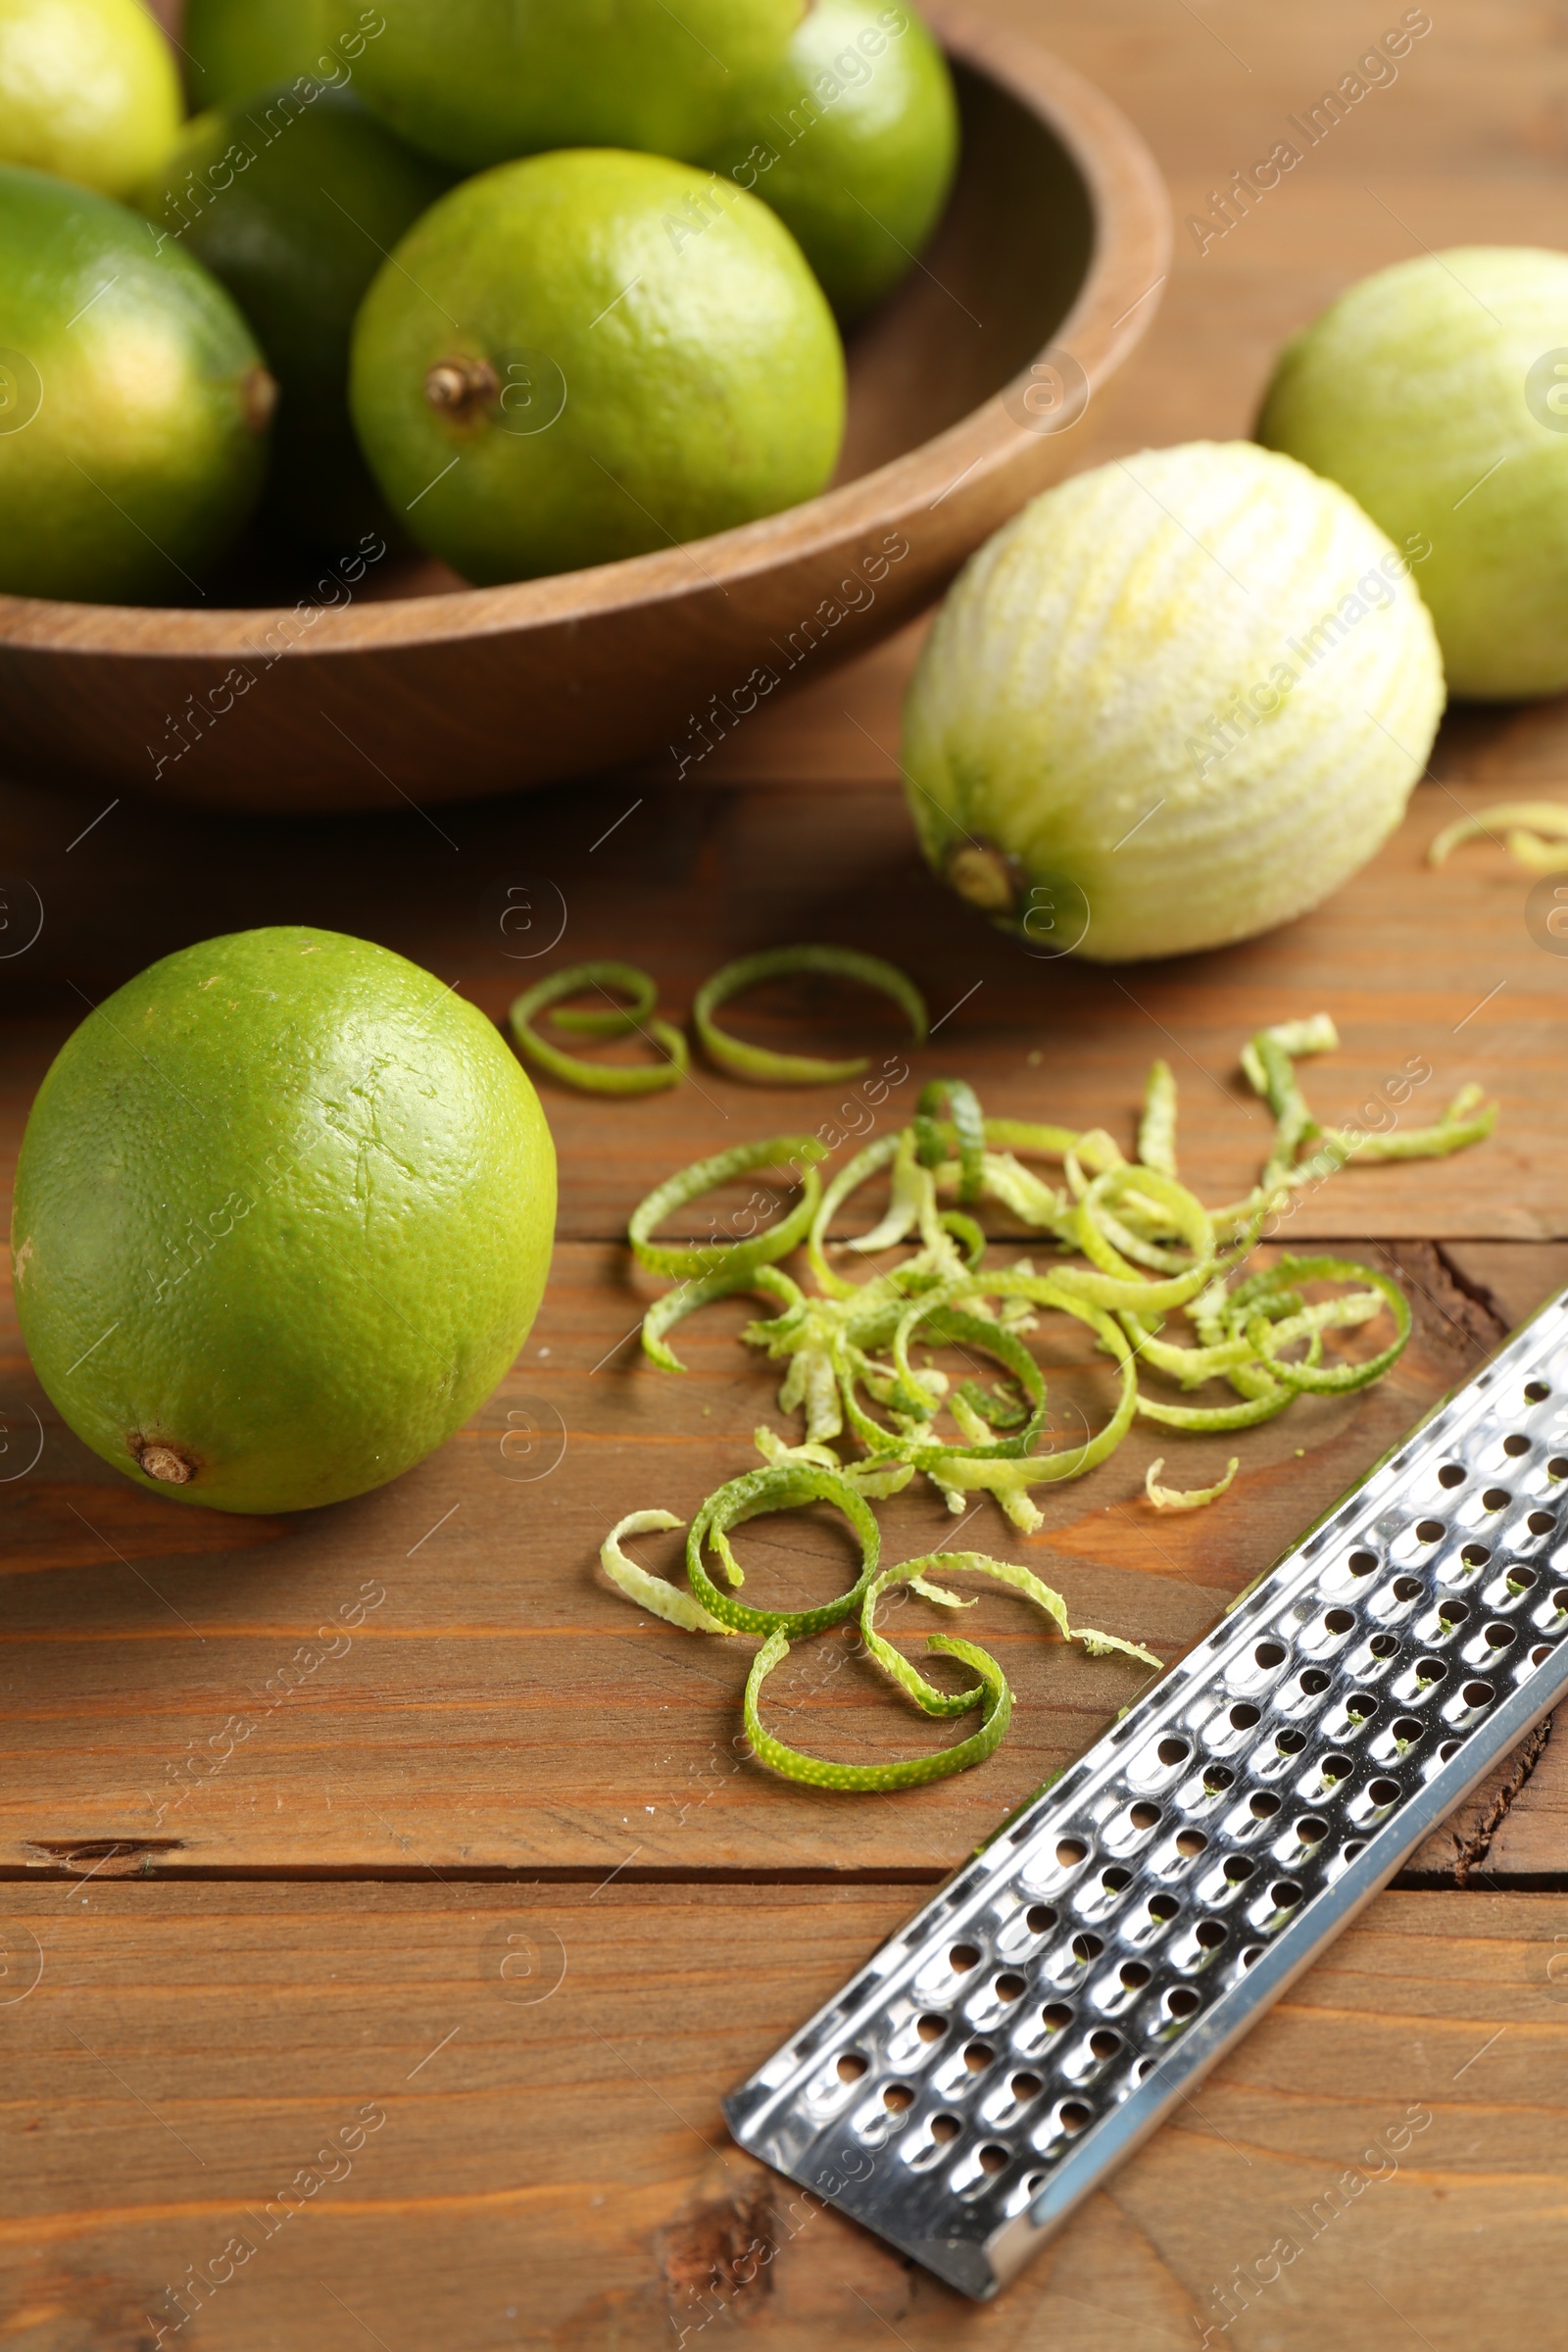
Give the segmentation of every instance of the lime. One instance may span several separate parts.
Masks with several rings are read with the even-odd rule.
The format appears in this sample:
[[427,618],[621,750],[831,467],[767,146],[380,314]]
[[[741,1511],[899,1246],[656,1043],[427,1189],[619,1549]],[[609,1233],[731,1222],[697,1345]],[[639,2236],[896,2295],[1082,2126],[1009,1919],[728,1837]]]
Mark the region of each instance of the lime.
[[173,138],[183,112],[176,70],[169,44],[139,0],[0,0],[0,161],[62,175],[110,195],[122,196],[153,166]]
[[195,118],[137,198],[147,217],[206,265],[233,295],[262,344],[280,388],[269,488],[270,501],[297,534],[344,545],[378,518],[381,504],[355,442],[346,405],[350,343],[354,315],[384,255],[451,180],[449,172],[409,148],[346,94],[304,79]]
[[288,1511],[341,1499],[386,1483],[443,1443],[483,1401],[511,1364],[534,1318],[548,1271],[555,1210],[554,1148],[535,1092],[491,1022],[426,972],[374,944],[291,926],[229,935],[171,955],[114,993],[72,1036],[44,1079],[25,1129],[17,1179],[12,1247],[18,1314],[38,1378],[65,1420],[98,1454],[151,1490],[235,1512]]
[[852,319],[886,296],[911,267],[945,205],[956,160],[959,124],[951,75],[938,43],[911,10],[874,0],[816,0],[779,66],[754,93],[734,133],[705,159],[769,203],[795,234],[841,318]]
[[0,166],[0,592],[91,601],[181,600],[196,590],[200,571],[243,524],[261,486],[274,387],[243,318],[224,290],[172,239],[157,248],[146,222],[109,200],[57,178]]
[[1568,681],[1568,255],[1547,249],[1474,246],[1419,255],[1355,283],[1285,346],[1264,402],[1256,436],[1343,485],[1415,564],[1414,578],[1435,621],[1451,695],[1486,700],[1561,694]]
[[186,77],[193,107],[209,108],[243,98],[283,81],[325,72],[346,14],[339,0],[188,0],[182,33]]
[[606,151],[567,151],[496,168],[444,196],[410,232],[370,287],[356,326],[350,400],[362,442],[389,502],[424,544],[476,583],[491,583],[626,558],[748,521],[815,494],[831,475],[843,433],[845,392],[843,352],[829,308],[791,235],[767,208],[727,181],[662,158]]
[[367,44],[359,70],[366,101],[413,143],[468,170],[551,148],[614,145],[691,160],[724,137],[748,85],[775,66],[810,0],[377,0],[386,29]]

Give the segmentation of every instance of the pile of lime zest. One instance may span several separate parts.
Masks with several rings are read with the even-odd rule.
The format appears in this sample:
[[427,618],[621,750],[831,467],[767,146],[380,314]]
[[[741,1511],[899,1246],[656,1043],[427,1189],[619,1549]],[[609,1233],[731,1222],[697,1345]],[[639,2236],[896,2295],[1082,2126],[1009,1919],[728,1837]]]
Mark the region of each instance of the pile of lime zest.
[[728,963],[703,983],[693,1002],[692,1023],[706,1054],[717,1066],[737,1076],[765,1084],[808,1085],[848,1081],[868,1067],[865,1057],[835,1060],[782,1054],[739,1041],[719,1028],[713,1016],[719,1005],[745,990],[766,980],[803,973],[824,974],[853,980],[888,996],[906,1015],[914,1044],[923,1045],[929,1033],[928,1011],[920,992],[905,974],[883,959],[854,950],[827,945],[798,945],[753,955]]
[[1517,862],[1538,875],[1568,871],[1568,802],[1501,802],[1479,813],[1470,813],[1445,827],[1432,842],[1427,858],[1433,866],[1442,865],[1457,846],[1483,835],[1496,842],[1501,828],[1502,845]]
[[[897,1581],[942,1606],[965,1606],[925,1573],[977,1571],[1020,1591],[1089,1653],[1159,1661],[1121,1638],[1070,1626],[1064,1601],[1026,1570],[978,1554],[939,1554],[879,1571],[875,1503],[923,1476],[956,1516],[986,1493],[1025,1535],[1045,1524],[1032,1490],[1079,1478],[1108,1458],[1140,1417],[1173,1430],[1211,1433],[1250,1427],[1281,1415],[1301,1394],[1351,1395],[1384,1377],[1412,1332],[1408,1300],[1387,1274],[1334,1254],[1288,1254],[1250,1274],[1243,1267],[1270,1215],[1352,1157],[1416,1159],[1463,1150],[1493,1132],[1497,1110],[1467,1086],[1436,1125],[1366,1140],[1320,1124],[1303,1096],[1297,1061],[1339,1047],[1332,1020],[1324,1014],[1260,1030],[1244,1049],[1242,1069],[1275,1120],[1267,1164],[1249,1196],[1209,1210],[1178,1175],[1176,1082],[1164,1061],[1151,1071],[1132,1161],[1107,1132],[985,1117],[971,1087],[953,1079],[926,1086],[909,1125],[865,1144],[823,1187],[816,1168],[825,1151],[811,1137],[778,1136],[694,1163],[650,1194],[633,1214],[629,1238],[640,1264],[679,1284],[646,1310],[642,1344],[656,1364],[679,1371],[665,1334],[699,1305],[743,1293],[765,1299],[773,1311],[744,1327],[743,1340],[784,1365],[778,1409],[803,1421],[795,1443],[764,1424],[754,1439],[764,1465],[731,1480],[705,1502],[687,1532],[685,1594],[625,1559],[622,1535],[681,1524],[665,1513],[638,1514],[612,1531],[601,1557],[623,1596],[687,1629],[762,1637],[747,1685],[744,1721],[757,1757],[785,1776],[824,1788],[890,1788],[919,1785],[978,1762],[1003,1740],[1013,1704],[1004,1677],[983,1650],[939,1635],[932,1646],[967,1665],[978,1680],[956,1693],[936,1692],[874,1631],[876,1596]],[[858,1613],[866,1654],[929,1714],[982,1713],[981,1729],[953,1747],[892,1765],[840,1766],[787,1747],[760,1724],[760,1691],[791,1644]],[[845,1515],[861,1547],[856,1583],[826,1605],[794,1611],[757,1609],[735,1597],[744,1580],[729,1535],[751,1517],[826,1501]],[[1116,1400],[1103,1426],[1069,1445],[1054,1442],[1045,1374],[1025,1342],[1047,1312],[1084,1325],[1115,1371]],[[658,1226],[735,1175],[787,1170],[800,1196],[766,1232],[682,1243],[654,1239]],[[1055,1250],[1055,1263],[987,1263],[991,1244],[972,1211],[992,1203]],[[1241,1463],[1232,1456],[1223,1478],[1190,1490],[1159,1485],[1162,1458],[1150,1466],[1144,1492],[1155,1509],[1207,1508],[1230,1490]],[[886,1210],[858,1238],[829,1241],[835,1223],[860,1189],[879,1176],[888,1184]],[[1325,1361],[1325,1336],[1389,1318],[1393,1339],[1361,1360]],[[992,1361],[1000,1380],[951,1382],[929,1353],[947,1346]],[[1222,1383],[1237,1401],[1180,1402],[1141,1385],[1151,1375],[1187,1394]],[[841,1267],[903,1247],[901,1262],[854,1280]],[[777,1262],[802,1244],[810,1291]],[[1178,1344],[1167,1332],[1177,1314],[1192,1336]],[[1029,1162],[1059,1162],[1059,1185]]]
[[[647,1095],[678,1085],[688,1073],[689,1054],[683,1031],[657,1016],[658,989],[652,977],[640,968],[611,959],[576,964],[552,974],[514,1000],[507,1021],[515,1045],[523,1056],[564,1084],[583,1092],[615,1096]],[[596,1037],[623,1036],[636,1030],[665,1057],[651,1064],[593,1063],[569,1054],[541,1036],[532,1024],[547,1009],[558,1027]],[[562,1000],[597,990],[610,1000],[605,1009],[567,1006]],[[612,990],[630,1000],[623,1005],[612,1003]]]

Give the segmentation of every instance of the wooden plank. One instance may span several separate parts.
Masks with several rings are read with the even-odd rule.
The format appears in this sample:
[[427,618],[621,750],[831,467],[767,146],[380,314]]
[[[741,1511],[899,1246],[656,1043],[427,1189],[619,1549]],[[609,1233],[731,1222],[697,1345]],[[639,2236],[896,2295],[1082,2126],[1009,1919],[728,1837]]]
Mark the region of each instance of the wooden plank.
[[[197,1510],[133,1490],[59,1426],[11,1345],[4,1377],[45,1424],[43,1459],[12,1491],[1,1599],[0,1861],[14,1870],[99,1862],[106,1839],[144,1859],[202,1869],[491,1867],[686,1872],[719,1866],[945,1872],[1017,1801],[1088,1743],[1144,1681],[1144,1669],[1067,1649],[1000,1592],[982,1597],[968,1625],[1004,1659],[1020,1702],[1008,1743],[983,1770],[870,1805],[783,1784],[737,1753],[739,1695],[754,1643],[689,1636],[643,1616],[606,1587],[595,1566],[601,1537],[624,1512],[661,1505],[686,1518],[722,1480],[756,1463],[751,1431],[776,1412],[777,1373],[737,1338],[749,1308],[729,1301],[681,1327],[687,1378],[658,1373],[626,1339],[638,1306],[609,1248],[564,1245],[536,1334],[494,1401],[441,1453],[384,1491],[323,1512],[261,1521]],[[1091,1478],[1041,1492],[1046,1527],[1026,1541],[984,1501],[959,1540],[1031,1564],[1067,1593],[1075,1621],[1137,1638],[1170,1660],[1205,1631],[1226,1603],[1474,1363],[1497,1335],[1427,1248],[1367,1251],[1404,1276],[1416,1312],[1416,1339],[1388,1380],[1357,1397],[1309,1398],[1237,1445],[1245,1469],[1224,1503],[1205,1514],[1162,1518],[1140,1499],[1146,1463],[1162,1451],[1185,1484],[1216,1476],[1230,1444],[1139,1431]],[[800,1646],[769,1688],[768,1718],[800,1745],[850,1758],[906,1754],[945,1739],[873,1677],[848,1628]],[[841,1591],[855,1573],[836,1522],[810,1514],[747,1530],[739,1548],[762,1606]],[[1109,1369],[1054,1332],[1044,1337],[1059,1436],[1071,1444],[1108,1408]],[[952,1542],[959,1524],[921,1483],[883,1511],[885,1558],[902,1560]],[[680,1537],[639,1544],[649,1564],[677,1566]],[[884,1621],[916,1637],[928,1612],[914,1600]]]
[[[1489,1145],[1445,1161],[1349,1170],[1302,1198],[1290,1223],[1293,1235],[1544,1239],[1568,1232],[1568,1196],[1559,1179],[1568,1127],[1554,1040],[1566,967],[1535,945],[1521,923],[1525,880],[1461,858],[1435,874],[1421,860],[1451,804],[1428,786],[1389,849],[1323,908],[1268,938],[1211,956],[1118,968],[1034,959],[940,889],[916,858],[899,794],[869,784],[835,794],[829,831],[801,813],[825,803],[785,791],[656,794],[625,787],[538,796],[523,828],[511,808],[471,808],[442,817],[450,849],[410,815],[321,824],[302,876],[297,826],[114,812],[74,850],[67,846],[99,809],[14,787],[0,792],[13,867],[36,889],[46,913],[41,937],[17,966],[17,992],[38,1016],[10,1030],[1,1112],[8,1167],[32,1090],[65,1033],[108,988],[189,938],[289,917],[370,935],[427,964],[499,1018],[519,987],[581,956],[629,956],[657,972],[666,1004],[684,1013],[700,981],[730,956],[791,939],[842,940],[893,957],[920,982],[939,1029],[928,1049],[906,1055],[892,1008],[834,996],[759,998],[730,1014],[736,1029],[781,1045],[861,1044],[907,1075],[877,1113],[850,1089],[760,1089],[699,1066],[690,1087],[628,1104],[545,1089],[564,1166],[562,1233],[575,1239],[618,1237],[637,1199],[685,1160],[767,1133],[847,1129],[908,1113],[922,1078],[967,1075],[996,1113],[1106,1125],[1129,1142],[1150,1060],[1166,1054],[1180,1075],[1184,1167],[1204,1198],[1234,1199],[1259,1167],[1271,1130],[1236,1067],[1241,1045],[1262,1022],[1329,1009],[1341,1026],[1345,1050],[1305,1073],[1310,1096],[1328,1120],[1385,1126],[1433,1119],[1458,1086],[1474,1078],[1500,1097],[1503,1121]],[[528,887],[533,931],[503,934],[499,917],[512,884]]]
[[833,1989],[908,1910],[906,1889],[388,1887],[380,1889],[96,1886],[6,1890],[0,1907],[12,1997],[0,2010],[0,2324],[21,2352],[178,2343],[180,2312],[213,2352],[459,2342],[465,2351],[630,2352],[722,2341],[735,2327],[773,2352],[821,2352],[894,2339],[916,2351],[1019,2352],[1047,2341],[1066,2352],[1192,2342],[1226,2317],[1219,2292],[1250,2273],[1251,2309],[1230,2341],[1296,2352],[1342,2340],[1388,2352],[1419,2338],[1439,2352],[1559,2340],[1564,2005],[1550,1976],[1568,1909],[1553,1896],[1385,1895],[998,2304],[972,2307],[730,2145],[717,2098]]

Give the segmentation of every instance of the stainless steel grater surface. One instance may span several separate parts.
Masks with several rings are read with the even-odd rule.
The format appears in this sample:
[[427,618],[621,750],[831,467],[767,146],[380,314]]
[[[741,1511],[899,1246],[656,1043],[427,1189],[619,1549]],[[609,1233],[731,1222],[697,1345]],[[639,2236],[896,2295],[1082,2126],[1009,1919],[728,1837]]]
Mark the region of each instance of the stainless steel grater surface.
[[1310,1961],[1568,1686],[1568,1292],[1550,1303],[1300,1542],[1200,1644],[1055,1783],[1007,1821],[953,1882],[723,2106],[736,2140],[975,2298],[992,2296]]

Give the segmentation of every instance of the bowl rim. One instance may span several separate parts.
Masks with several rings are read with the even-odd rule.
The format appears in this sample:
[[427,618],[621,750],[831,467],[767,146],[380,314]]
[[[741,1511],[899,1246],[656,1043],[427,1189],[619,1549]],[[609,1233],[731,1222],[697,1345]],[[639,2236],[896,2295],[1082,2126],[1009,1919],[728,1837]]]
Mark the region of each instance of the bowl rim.
[[[239,661],[256,655],[257,641],[308,610],[314,616],[311,641],[290,646],[291,659],[431,645],[608,618],[684,598],[770,572],[785,563],[831,551],[919,509],[938,476],[952,475],[936,500],[1005,466],[1023,430],[1006,411],[1006,385],[945,430],[862,475],[772,515],[633,558],[523,581],[328,606],[298,603],[271,607],[123,606],[0,595],[0,645],[81,654]],[[1093,231],[1086,272],[1071,307],[1051,339],[1012,381],[1017,384],[1041,359],[1067,353],[1083,371],[1091,398],[1145,330],[1140,315],[1166,283],[1173,220],[1166,187],[1144,140],[1109,98],[1034,39],[961,8],[938,6],[925,13],[951,58],[990,79],[1046,123],[1076,169],[1088,194]]]

